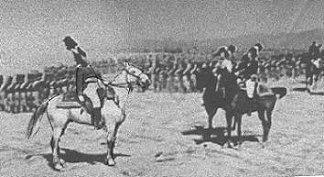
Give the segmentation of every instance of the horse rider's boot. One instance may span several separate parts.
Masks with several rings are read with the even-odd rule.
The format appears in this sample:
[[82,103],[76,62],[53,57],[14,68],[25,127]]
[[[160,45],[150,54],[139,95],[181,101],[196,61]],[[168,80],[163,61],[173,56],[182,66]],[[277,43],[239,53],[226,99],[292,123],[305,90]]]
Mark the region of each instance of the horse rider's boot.
[[104,127],[104,122],[100,119],[102,119],[101,112],[101,108],[93,108],[92,118],[93,124],[94,125],[96,129],[100,129]]
[[251,116],[251,114],[253,107],[253,102],[252,100],[254,99],[254,95],[255,91],[256,83],[255,81],[252,81],[252,79],[250,79],[246,81],[246,88],[247,94],[249,101],[250,104],[249,107],[247,114],[249,116]]
[[238,100],[238,98],[239,94],[236,94],[233,99],[231,103],[231,105],[234,109],[236,107]]
[[246,81],[246,90],[248,98],[252,99],[254,95],[255,88],[256,82],[251,80],[252,79],[250,79]]

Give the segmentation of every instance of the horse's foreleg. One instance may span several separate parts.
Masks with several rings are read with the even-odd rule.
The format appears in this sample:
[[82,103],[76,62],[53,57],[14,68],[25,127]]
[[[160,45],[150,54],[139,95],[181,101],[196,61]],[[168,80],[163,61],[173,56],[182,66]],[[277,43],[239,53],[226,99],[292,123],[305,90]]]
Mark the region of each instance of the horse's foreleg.
[[231,113],[228,112],[230,111],[226,111],[226,115],[227,127],[227,144],[230,149],[232,147],[231,136],[231,132],[232,128],[231,130],[232,122],[233,114]]
[[264,143],[267,139],[268,131],[268,124],[265,118],[265,112],[264,110],[260,110],[259,112],[258,110],[258,116],[262,123],[263,131],[263,141]]
[[235,117],[235,121],[237,122],[238,127],[237,131],[238,139],[238,144],[241,145],[242,144],[241,131],[242,116],[241,114],[237,114]]
[[218,108],[214,105],[210,105],[207,103],[203,103],[205,104],[205,108],[208,115],[208,129],[211,129],[209,130],[213,129],[213,117],[214,117],[216,113]]
[[107,153],[106,162],[105,160],[106,165],[110,166],[114,166],[115,164],[115,162],[113,156],[113,149],[115,145],[115,138],[113,136],[113,132],[108,132],[107,139]]
[[272,123],[272,111],[266,111],[267,119],[267,125],[264,132],[263,142],[264,142],[268,140],[268,137]]

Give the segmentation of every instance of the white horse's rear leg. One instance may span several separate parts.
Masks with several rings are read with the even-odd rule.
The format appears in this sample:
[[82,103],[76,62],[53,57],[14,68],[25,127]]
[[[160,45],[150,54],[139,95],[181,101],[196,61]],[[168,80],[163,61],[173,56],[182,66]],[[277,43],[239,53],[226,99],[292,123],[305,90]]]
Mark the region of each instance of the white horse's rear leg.
[[54,127],[53,130],[53,135],[50,144],[51,144],[53,159],[53,165],[54,169],[60,170],[61,169],[64,167],[64,163],[65,163],[63,159],[60,159],[60,148],[59,146],[60,138],[63,134],[64,132],[64,128],[60,127]]

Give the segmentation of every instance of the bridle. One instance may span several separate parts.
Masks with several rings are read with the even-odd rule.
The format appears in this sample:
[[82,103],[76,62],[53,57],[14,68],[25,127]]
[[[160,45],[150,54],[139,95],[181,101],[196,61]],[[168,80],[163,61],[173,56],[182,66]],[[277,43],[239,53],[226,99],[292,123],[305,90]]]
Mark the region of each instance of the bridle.
[[[123,68],[111,81],[104,85],[108,86],[112,86],[120,88],[124,88],[128,90],[128,93],[130,93],[134,88],[130,81],[129,83],[128,76],[129,75],[130,75],[134,77],[138,80],[140,79],[142,74],[144,74],[142,71],[139,75],[135,75],[134,73],[129,72],[129,70],[125,68]],[[126,78],[124,83],[113,83],[116,79],[124,70],[126,73]],[[134,67],[133,65],[132,67]]]

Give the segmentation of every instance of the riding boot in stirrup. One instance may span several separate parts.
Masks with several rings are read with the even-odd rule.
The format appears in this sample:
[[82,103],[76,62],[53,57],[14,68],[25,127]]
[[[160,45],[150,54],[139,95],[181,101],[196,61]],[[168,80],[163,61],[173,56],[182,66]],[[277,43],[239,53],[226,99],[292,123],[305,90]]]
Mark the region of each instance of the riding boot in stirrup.
[[93,121],[93,125],[94,125],[96,129],[100,129],[103,128],[104,125],[102,121],[101,120],[101,109],[99,108],[94,108],[93,111],[92,117]]

